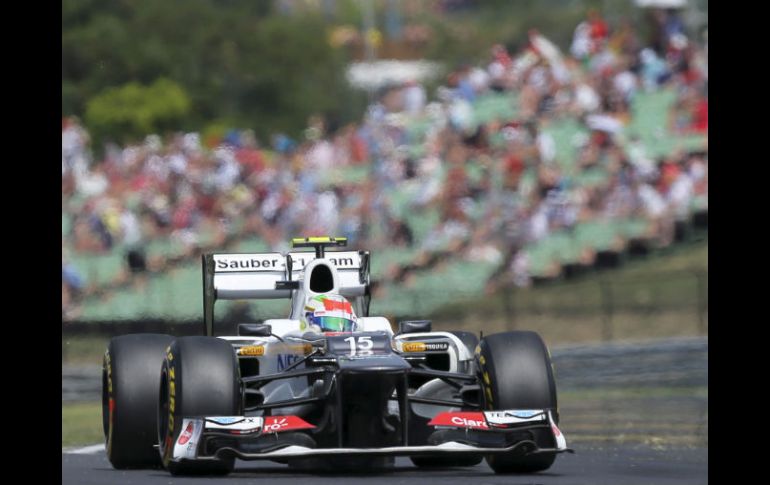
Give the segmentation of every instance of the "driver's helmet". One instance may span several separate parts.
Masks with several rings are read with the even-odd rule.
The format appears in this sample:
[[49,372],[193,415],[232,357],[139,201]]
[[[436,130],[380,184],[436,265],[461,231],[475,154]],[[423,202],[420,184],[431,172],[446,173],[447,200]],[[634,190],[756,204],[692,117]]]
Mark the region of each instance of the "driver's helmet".
[[339,295],[319,295],[309,299],[305,305],[302,320],[303,323],[309,327],[308,330],[320,332],[351,332],[356,330],[357,326],[357,318],[350,303],[343,297]]

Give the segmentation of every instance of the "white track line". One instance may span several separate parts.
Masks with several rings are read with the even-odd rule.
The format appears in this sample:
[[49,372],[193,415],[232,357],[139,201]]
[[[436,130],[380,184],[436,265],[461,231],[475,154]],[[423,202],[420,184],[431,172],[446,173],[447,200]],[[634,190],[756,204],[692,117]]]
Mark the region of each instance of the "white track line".
[[61,452],[71,454],[94,454],[104,450],[106,446],[102,443],[78,448],[63,449]]

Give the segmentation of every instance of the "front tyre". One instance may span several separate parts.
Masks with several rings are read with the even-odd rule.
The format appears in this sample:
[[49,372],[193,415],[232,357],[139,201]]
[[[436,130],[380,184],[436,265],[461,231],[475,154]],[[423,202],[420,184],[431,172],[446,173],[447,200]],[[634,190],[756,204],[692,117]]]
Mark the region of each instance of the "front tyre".
[[165,349],[173,340],[172,336],[155,334],[133,334],[111,338],[104,356],[102,378],[102,406],[103,426],[108,459],[115,469],[144,468],[158,468],[162,465],[154,446],[157,442],[157,405],[161,366]]
[[[550,357],[544,342],[537,333],[529,331],[512,331],[485,336],[479,343],[479,351],[476,355],[482,389],[484,409],[493,410],[518,409],[551,409],[555,420],[558,420],[556,389]],[[510,454],[487,455],[486,460],[490,467],[497,473],[526,473],[547,470],[555,461],[555,453],[526,455]],[[540,448],[554,448],[556,444],[553,436],[548,429],[532,430],[532,439]]]
[[175,475],[226,474],[232,471],[235,460],[234,456],[206,462],[184,461],[171,461],[176,438],[180,434],[184,417],[195,416],[237,416],[243,414],[240,372],[235,352],[231,344],[224,340],[213,337],[192,336],[178,338],[169,346],[162,364],[160,376],[160,396],[157,413],[160,450],[163,466]]

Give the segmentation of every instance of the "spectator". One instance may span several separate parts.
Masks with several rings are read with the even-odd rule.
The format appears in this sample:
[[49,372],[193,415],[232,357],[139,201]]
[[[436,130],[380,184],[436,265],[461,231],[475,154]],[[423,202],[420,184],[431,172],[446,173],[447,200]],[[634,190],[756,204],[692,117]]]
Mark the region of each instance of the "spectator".
[[[649,142],[631,132],[632,105],[640,91],[653,92],[669,84],[677,94],[670,127],[661,126],[659,131],[708,134],[707,50],[688,37],[678,17],[671,14],[660,22],[666,41],[664,49],[639,45],[634,26],[627,22],[614,30],[595,9],[575,28],[569,59],[537,32],[530,33],[527,45],[516,53],[500,45],[492,46],[489,58],[451,71],[431,103],[424,87],[414,81],[385,90],[373,100],[361,122],[330,131],[321,117],[310,117],[304,139],[299,142],[277,132],[263,147],[250,130],[231,130],[211,146],[203,145],[198,133],[178,133],[165,138],[150,134],[141,143],[108,147],[102,160],[93,160],[88,133],[74,117],[62,121],[62,207],[72,225],[62,244],[82,254],[107,253],[122,245],[132,280],[156,266],[146,249],[151,241],[174,239],[187,246],[180,259],[189,261],[204,244],[220,244],[228,238],[258,238],[277,249],[294,235],[342,234],[358,244],[374,248],[387,245],[422,248],[426,253],[405,265],[419,268],[444,247],[457,248],[457,257],[506,261],[514,268],[515,281],[526,285],[527,255],[499,257],[509,250],[541,241],[552,233],[598,217],[617,218],[642,217],[651,222],[652,233],[667,245],[671,218],[685,215],[694,196],[707,195],[707,158],[668,157],[656,167]],[[491,118],[479,115],[479,104],[490,91],[517,99],[515,115],[503,115],[506,101],[496,106]],[[557,126],[568,118],[577,125],[575,160],[565,158]],[[88,290],[88,284],[71,276],[63,261],[63,304]],[[407,214],[421,216],[432,210],[438,219],[423,231],[415,231]],[[362,169],[363,182],[348,174],[350,169]],[[607,178],[600,183],[582,182],[597,175]],[[389,237],[373,239],[382,231]]]
[[69,260],[63,248],[62,255],[62,316],[63,320],[70,320],[80,315],[80,304],[85,288],[85,284],[83,278],[75,267]]

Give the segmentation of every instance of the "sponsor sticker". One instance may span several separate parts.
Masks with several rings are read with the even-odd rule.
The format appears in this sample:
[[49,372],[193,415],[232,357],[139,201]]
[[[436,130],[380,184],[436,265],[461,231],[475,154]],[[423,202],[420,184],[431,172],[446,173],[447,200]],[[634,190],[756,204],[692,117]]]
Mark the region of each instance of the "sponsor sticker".
[[264,419],[263,433],[274,433],[290,431],[301,429],[310,429],[315,428],[315,426],[305,421],[301,418],[297,416],[271,416]]
[[183,445],[187,444],[187,443],[192,437],[194,429],[193,421],[190,421],[180,435],[178,440],[178,444]]
[[525,418],[530,418],[543,412],[542,410],[515,410],[510,412],[511,415],[515,417],[522,418],[527,419]]
[[283,271],[285,264],[283,259],[279,254],[257,255],[249,255],[230,254],[226,255],[214,255],[215,272],[232,272],[255,271]]
[[303,356],[291,354],[277,354],[277,369],[280,371],[292,365],[303,358]]
[[336,255],[332,256],[331,253],[327,253],[326,258],[329,261],[338,269],[345,269],[358,268],[360,265],[359,255],[357,253],[353,253],[357,257],[350,257],[338,256]]
[[182,431],[173,448],[173,454],[172,459],[177,460],[182,458],[189,459],[193,459],[196,457],[197,447],[203,428],[203,421],[195,419],[184,419],[182,425]]
[[243,346],[237,350],[238,355],[247,356],[263,356],[265,353],[265,347],[262,345]]
[[558,428],[553,418],[551,411],[548,411],[548,416],[551,426],[552,431],[554,435],[557,447],[557,449],[562,450],[567,448],[566,439],[562,432]]
[[206,420],[211,421],[217,424],[225,425],[229,425],[238,422],[243,421],[245,417],[237,416],[231,417],[207,417]]
[[545,421],[547,417],[544,410],[501,410],[499,411],[486,411],[484,414],[488,423],[493,426],[502,426],[515,424],[541,421]]
[[221,430],[225,430],[235,434],[248,434],[262,431],[263,421],[263,417],[225,416],[218,416],[216,417],[205,417],[205,425],[206,429]]
[[463,428],[488,430],[489,428],[485,419],[484,413],[480,412],[442,412],[435,416],[428,424],[431,426],[438,426],[459,427]]
[[[286,257],[279,253],[264,253],[260,254],[222,254],[214,255],[214,268],[216,273],[245,272],[283,272],[286,268]],[[360,255],[355,251],[348,251],[344,252],[327,252],[325,259],[338,269],[355,269],[360,267]],[[313,254],[308,252],[291,252],[293,273],[301,271],[311,260],[315,259]]]
[[438,351],[444,351],[449,348],[449,344],[446,342],[403,342],[402,345],[403,352],[415,352]]

